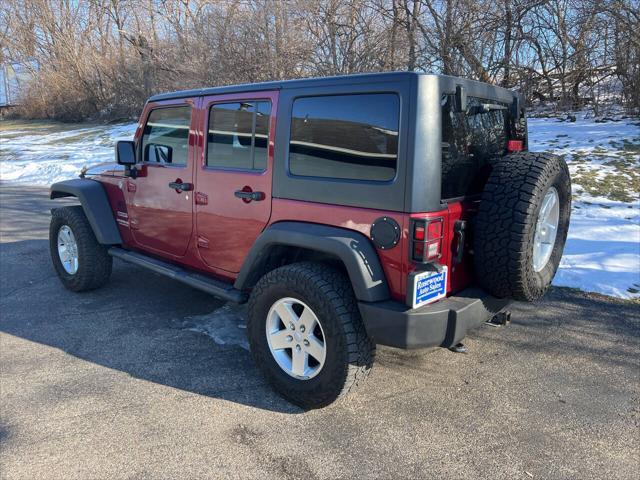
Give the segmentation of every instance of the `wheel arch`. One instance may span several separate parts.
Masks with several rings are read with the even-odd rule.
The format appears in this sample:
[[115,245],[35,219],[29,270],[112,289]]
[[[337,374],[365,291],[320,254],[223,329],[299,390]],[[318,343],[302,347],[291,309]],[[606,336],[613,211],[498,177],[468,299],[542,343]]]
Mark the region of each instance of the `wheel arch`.
[[75,197],[79,200],[84,212],[95,235],[97,240],[100,244],[109,245],[122,244],[122,239],[118,230],[107,195],[103,186],[98,182],[94,180],[84,179],[73,179],[52,184],[50,188],[50,198],[53,199],[67,197]]
[[359,232],[330,226],[301,222],[284,221],[271,225],[257,239],[246,258],[233,287],[241,290],[251,288],[263,275],[280,266],[299,261],[316,261],[333,263],[348,275],[357,300],[372,302],[387,300],[390,296],[386,278],[377,254],[369,239]]

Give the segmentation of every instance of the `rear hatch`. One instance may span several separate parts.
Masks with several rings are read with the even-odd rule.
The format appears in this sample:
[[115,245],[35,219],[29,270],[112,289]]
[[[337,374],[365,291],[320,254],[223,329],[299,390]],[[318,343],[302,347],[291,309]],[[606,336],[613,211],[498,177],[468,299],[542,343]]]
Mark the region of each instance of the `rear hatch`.
[[500,101],[469,96],[463,104],[454,95],[442,95],[442,173],[441,188],[442,202],[447,208],[447,220],[448,236],[451,240],[446,258],[446,263],[450,274],[449,293],[454,293],[469,285],[473,280],[473,219],[476,214],[482,191],[491,170],[492,162],[510,152],[526,149],[526,127],[523,116],[518,115],[515,105]]
[[[413,269],[407,280],[407,303],[416,306],[416,293],[422,285],[436,285],[436,274],[425,273],[437,270],[441,272],[438,281],[444,282],[447,296],[459,292],[474,282],[473,253],[473,220],[478,210],[481,194],[492,167],[492,162],[510,152],[526,149],[526,124],[516,96],[501,97],[503,101],[464,95],[459,88],[456,93],[441,95],[441,198],[441,210],[427,213],[410,213],[409,232],[409,256]],[[445,295],[442,291],[426,303],[430,303]],[[421,284],[420,279],[430,277],[429,281]],[[505,98],[513,98],[511,103]]]

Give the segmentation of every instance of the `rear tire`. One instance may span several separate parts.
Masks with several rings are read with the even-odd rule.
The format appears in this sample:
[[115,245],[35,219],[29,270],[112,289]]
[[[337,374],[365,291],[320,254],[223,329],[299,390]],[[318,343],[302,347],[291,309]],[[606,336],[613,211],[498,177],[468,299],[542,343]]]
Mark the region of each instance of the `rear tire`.
[[[559,265],[566,240],[569,225],[571,205],[571,186],[568,168],[564,160],[554,155],[526,152],[509,155],[496,160],[482,195],[478,213],[475,220],[475,235],[474,246],[476,277],[481,286],[496,297],[527,301],[534,301],[542,297],[552,280]],[[539,266],[533,261],[538,221],[545,198],[551,192],[558,202],[557,227],[554,239],[549,241],[549,252],[542,257],[543,261]]]
[[[252,354],[258,367],[276,391],[289,401],[305,409],[324,407],[344,396],[367,377],[372,366],[375,353],[375,346],[366,333],[351,285],[343,273],[327,265],[316,263],[307,262],[288,265],[272,271],[263,276],[254,288],[249,301],[247,330]],[[283,357],[283,351],[293,361],[293,349],[301,339],[291,339],[292,345],[290,354],[288,347],[274,352],[267,337],[267,324],[275,306],[284,299],[309,308],[320,324],[326,356],[323,356],[321,370],[311,373],[307,379],[297,378],[277,361],[278,354],[287,363],[287,356]],[[280,329],[288,328],[283,319]],[[297,333],[296,328],[291,329],[292,336]],[[315,367],[320,363],[310,359]]]
[[[112,258],[107,252],[107,247],[98,242],[81,206],[72,206],[53,209],[49,236],[51,257],[55,269],[63,285],[71,291],[78,292],[95,289],[105,284],[109,279],[112,269]],[[74,250],[77,263],[64,265],[59,248],[59,234],[61,230],[74,244]]]

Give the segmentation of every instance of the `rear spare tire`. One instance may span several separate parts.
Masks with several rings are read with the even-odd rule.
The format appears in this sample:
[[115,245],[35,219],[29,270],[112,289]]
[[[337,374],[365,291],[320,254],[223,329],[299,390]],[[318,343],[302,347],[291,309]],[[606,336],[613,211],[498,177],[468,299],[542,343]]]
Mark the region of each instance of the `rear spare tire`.
[[534,301],[542,296],[550,284],[558,267],[566,240],[570,217],[571,201],[571,188],[569,172],[564,160],[554,155],[526,152],[508,155],[496,160],[483,192],[475,224],[475,236],[474,245],[476,277],[481,286],[496,297],[527,301]]

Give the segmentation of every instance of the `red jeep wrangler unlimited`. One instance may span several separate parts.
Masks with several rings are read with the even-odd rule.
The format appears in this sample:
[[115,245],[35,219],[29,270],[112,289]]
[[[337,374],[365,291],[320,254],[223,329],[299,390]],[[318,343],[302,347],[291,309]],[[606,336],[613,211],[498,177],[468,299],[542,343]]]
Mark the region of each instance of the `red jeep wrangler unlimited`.
[[528,153],[526,123],[519,95],[501,88],[451,77],[411,73],[384,73],[254,84],[177,92],[153,96],[146,102],[134,140],[116,143],[116,163],[83,170],[81,178],[53,184],[50,198],[76,196],[82,205],[53,209],[50,231],[51,258],[63,284],[73,292],[98,288],[109,279],[113,256],[168,276],[231,302],[249,302],[248,336],[255,361],[278,392],[294,403],[307,408],[325,406],[343,395],[366,376],[372,366],[376,343],[397,347],[456,346],[469,330],[501,313],[511,299],[530,301],[541,298],[558,268],[569,224],[571,188],[567,165],[556,156]]

